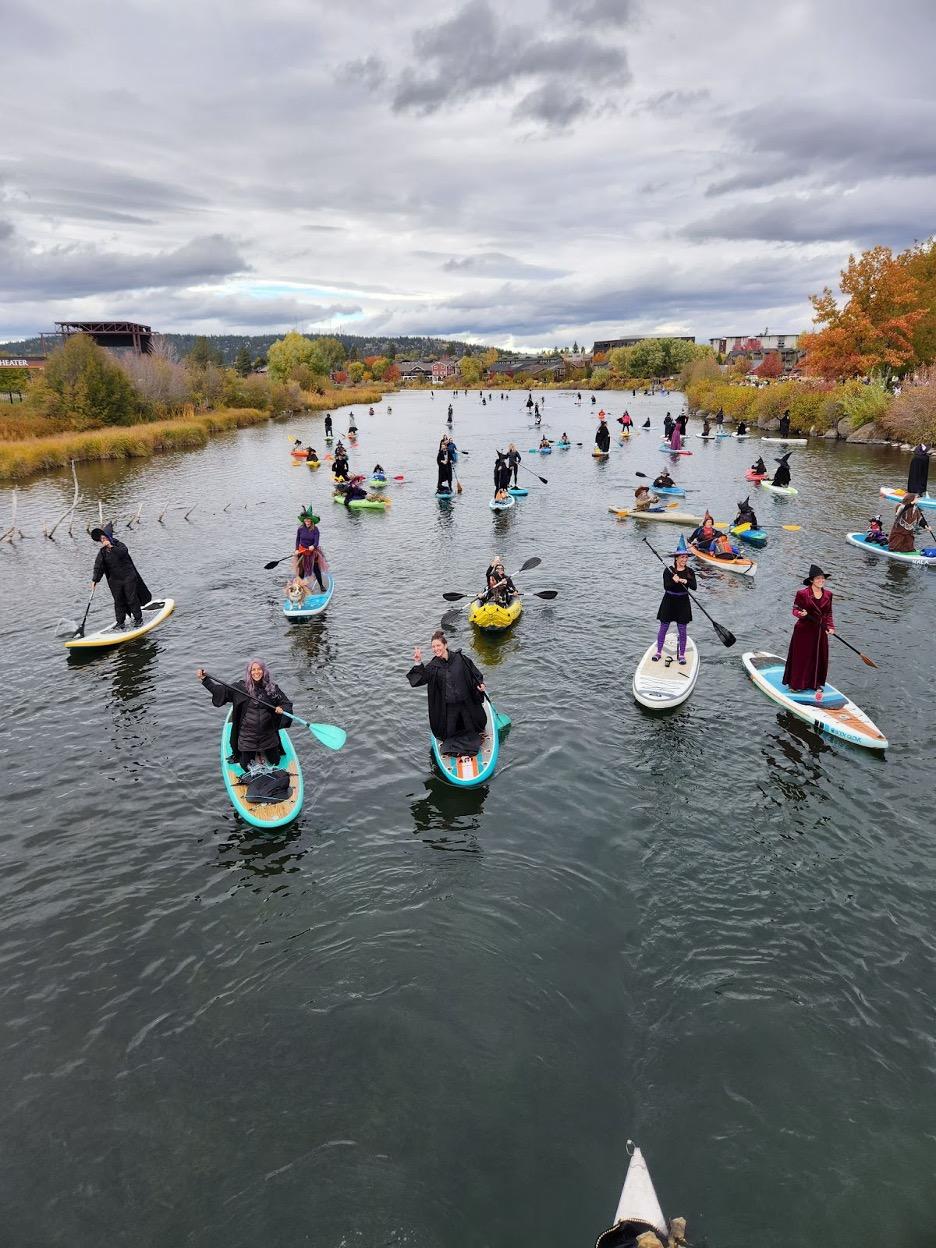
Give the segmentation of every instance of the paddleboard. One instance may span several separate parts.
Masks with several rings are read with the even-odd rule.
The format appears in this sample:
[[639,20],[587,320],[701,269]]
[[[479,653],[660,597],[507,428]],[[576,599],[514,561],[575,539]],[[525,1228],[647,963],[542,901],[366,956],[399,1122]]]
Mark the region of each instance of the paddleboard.
[[791,437],[787,438],[773,437],[762,437],[759,439],[763,442],[791,446],[804,446],[808,445],[808,438]]
[[[901,503],[906,496],[907,490],[882,486],[879,491],[882,496],[895,503]],[[936,498],[928,494],[917,497],[916,504],[921,510],[936,509]]]
[[668,635],[662,653],[662,658],[655,662],[652,657],[656,654],[656,643],[652,644],[645,652],[634,674],[632,687],[634,696],[637,702],[650,709],[668,709],[679,705],[688,699],[696,683],[699,670],[699,658],[697,648],[691,637],[687,639],[686,666],[679,666],[676,656],[676,638]]
[[666,443],[662,443],[659,447],[660,451],[670,455],[687,456],[693,455],[693,452],[684,449],[674,450]]
[[514,497],[526,497],[530,491],[526,488],[513,486],[508,488],[508,494]]
[[555,444],[558,449],[570,449],[572,443],[568,442],[559,441]]
[[299,814],[303,804],[304,790],[301,768],[293,745],[287,732],[281,729],[279,734],[283,755],[278,766],[290,773],[290,794],[281,802],[273,804],[251,803],[246,800],[247,787],[242,769],[238,763],[229,761],[231,726],[230,710],[222,728],[220,755],[222,775],[229,798],[239,816],[254,827],[272,829],[283,827],[293,821]]
[[386,488],[388,485],[388,479],[385,477],[371,477],[368,481],[368,486],[373,490],[380,490]]
[[596,458],[600,458],[604,459],[609,457],[610,451],[601,452],[596,446],[592,451],[592,456]]
[[511,508],[515,505],[515,500],[511,495],[505,500],[499,500],[492,498],[489,502],[489,506],[492,510],[497,511],[505,510]]
[[[381,500],[359,499],[354,499],[348,505],[349,510],[366,510],[383,511],[390,507],[391,503],[390,499]],[[333,502],[345,506],[344,497],[339,494],[333,495]]]
[[796,496],[799,492],[797,488],[790,486],[776,486],[765,480],[760,481],[760,488],[766,491],[782,496]]
[[668,1227],[645,1160],[639,1147],[634,1147],[614,1217],[613,1225],[599,1236],[594,1248],[626,1248],[636,1242],[638,1235],[649,1228],[658,1234],[665,1243],[668,1238]]
[[752,577],[756,574],[757,566],[756,561],[740,557],[729,559],[716,556],[699,550],[691,544],[689,548],[694,557],[708,565],[726,571],[745,576]]
[[313,593],[306,597],[301,606],[296,606],[287,598],[283,599],[282,607],[284,614],[287,618],[296,620],[313,617],[322,613],[328,605],[334,593],[334,577],[329,573],[325,573],[326,588],[324,592]]
[[851,532],[846,534],[846,541],[869,552],[902,562],[920,566],[936,566],[936,556],[926,556],[919,549],[912,552],[893,552],[888,550],[886,546],[882,546],[876,543],[865,541],[865,534],[858,532]]
[[486,724],[480,753],[476,756],[442,756],[441,743],[430,731],[429,737],[433,758],[443,778],[452,785],[464,788],[475,787],[490,779],[494,772],[499,754],[499,737],[490,702],[485,699]]
[[120,629],[115,622],[106,628],[87,633],[83,637],[69,639],[64,642],[66,648],[75,650],[112,647],[139,638],[157,627],[174,612],[175,602],[171,597],[163,600],[152,600],[142,607],[143,624],[138,628],[131,625],[128,629]]
[[482,603],[476,599],[468,606],[468,621],[483,631],[499,632],[505,630],[513,625],[522,613],[522,602],[520,598],[514,598],[506,608],[492,602]]
[[800,719],[808,723],[818,731],[867,748],[883,750],[887,748],[888,741],[872,721],[858,706],[832,686],[825,685],[822,702],[816,703],[813,690],[795,694],[782,684],[784,661],[778,656],[763,651],[743,653],[742,660],[751,679],[769,697]]
[[435,497],[440,501],[447,501],[452,499],[456,496],[454,491],[436,491]]
[[701,440],[716,440],[716,441],[728,439],[734,435],[726,434],[711,434],[707,435],[699,433],[694,436]]
[[730,435],[733,439],[738,440],[746,440],[751,435],[747,434],[742,434],[734,433]]

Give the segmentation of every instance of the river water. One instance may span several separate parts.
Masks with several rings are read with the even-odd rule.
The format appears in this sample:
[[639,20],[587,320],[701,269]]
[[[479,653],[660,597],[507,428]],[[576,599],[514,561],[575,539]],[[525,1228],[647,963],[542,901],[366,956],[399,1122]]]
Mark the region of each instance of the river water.
[[[194,453],[78,468],[84,499],[75,536],[40,537],[71,497],[66,473],[19,490],[19,523],[31,539],[0,547],[4,687],[7,691],[0,912],[3,1243],[13,1245],[141,1245],[486,1248],[589,1246],[613,1216],[630,1136],[644,1148],[665,1211],[687,1216],[694,1241],[716,1246],[932,1242],[936,852],[929,809],[936,735],[931,718],[936,572],[895,565],[844,545],[842,535],[880,508],[879,484],[904,484],[907,457],[891,450],[820,444],[792,455],[798,499],[755,498],[761,523],[799,522],[800,533],[773,532],[754,582],[702,569],[699,596],[739,642],[726,650],[700,613],[691,628],[703,658],[698,688],[680,712],[656,718],[631,699],[631,671],[653,635],[662,574],[633,523],[614,520],[606,506],[630,499],[637,470],[656,473],[661,417],[679,398],[601,395],[604,406],[654,424],[601,464],[590,457],[594,412],[555,392],[545,402],[548,431],[586,444],[535,462],[549,482],[501,517],[488,510],[494,445],[534,446],[520,393],[483,408],[477,394],[455,398],[463,496],[447,507],[434,501],[435,455],[448,396],[394,394],[362,427],[354,465],[406,474],[387,516],[332,507],[328,475],[289,463],[293,435],[322,444],[320,415],[241,431]],[[513,725],[491,787],[463,794],[431,774],[424,697],[403,676],[445,609],[441,590],[473,590],[494,551],[513,568],[534,554],[544,561],[525,584],[562,591],[553,604],[531,598],[514,632],[495,642],[457,628]],[[348,748],[332,755],[299,730],[308,797],[299,821],[279,836],[241,826],[225,798],[216,757],[222,717],[193,676],[198,665],[231,680],[254,654],[266,658],[300,714],[347,728]],[[786,651],[792,596],[812,560],[832,573],[838,630],[879,662],[873,671],[833,641],[831,678],[867,711],[891,740],[886,757],[816,737],[755,690],[740,665],[743,649]],[[156,594],[176,597],[177,613],[151,637],[83,663],[68,659],[54,625],[83,611],[95,548],[79,528],[96,521],[99,498]],[[261,565],[289,552],[300,503],[315,501],[338,588],[326,617],[290,627],[279,610],[283,576]],[[742,477],[761,444],[696,442],[674,475],[722,520],[749,490]],[[660,524],[650,537],[664,551],[679,531]],[[109,622],[105,586],[90,623]]]

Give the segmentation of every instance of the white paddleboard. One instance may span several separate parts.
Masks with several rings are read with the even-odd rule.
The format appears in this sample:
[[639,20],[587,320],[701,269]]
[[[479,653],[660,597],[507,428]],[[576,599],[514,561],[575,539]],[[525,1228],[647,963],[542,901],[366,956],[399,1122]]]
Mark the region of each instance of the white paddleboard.
[[87,633],[82,637],[64,641],[67,649],[87,649],[116,646],[136,639],[155,629],[174,612],[175,603],[173,599],[167,598],[160,600],[152,600],[142,607],[143,622],[141,626],[120,629],[115,622],[107,628]]
[[651,645],[644,654],[634,674],[632,687],[635,699],[642,705],[650,709],[667,709],[678,706],[687,700],[694,688],[698,677],[700,662],[697,648],[691,636],[687,639],[686,666],[679,666],[676,656],[676,639],[672,632],[676,625],[671,625],[660,660],[654,663],[652,656],[656,653],[656,644]]

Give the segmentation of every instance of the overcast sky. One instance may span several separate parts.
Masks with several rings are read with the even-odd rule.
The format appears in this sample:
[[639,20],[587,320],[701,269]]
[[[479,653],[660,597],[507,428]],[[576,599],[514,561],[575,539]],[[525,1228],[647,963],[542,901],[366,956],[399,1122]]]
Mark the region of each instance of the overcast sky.
[[519,347],[542,347],[634,333],[795,332],[810,323],[808,295],[835,280],[849,252],[881,241],[900,249],[936,231],[936,119],[933,3],[809,0],[741,6],[722,0],[674,5],[637,0],[454,0],[345,0],[327,5],[310,0],[119,0],[0,0],[0,340],[30,335],[60,319],[131,318],[164,330],[211,332],[303,330],[435,334]]

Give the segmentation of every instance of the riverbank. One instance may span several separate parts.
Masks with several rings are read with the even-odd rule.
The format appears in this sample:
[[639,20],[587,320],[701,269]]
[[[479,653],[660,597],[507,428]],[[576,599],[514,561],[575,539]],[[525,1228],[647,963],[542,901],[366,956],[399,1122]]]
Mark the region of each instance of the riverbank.
[[275,414],[256,408],[221,408],[195,412],[162,421],[107,427],[78,432],[44,433],[37,422],[35,436],[0,441],[0,481],[18,482],[36,474],[66,466],[72,461],[80,462],[114,460],[147,457],[161,452],[197,449],[206,445],[211,435],[259,424],[269,420],[294,418],[308,412],[335,410],[354,405],[373,405],[382,402],[383,390],[377,387],[357,387],[318,394],[302,391],[302,408]]

